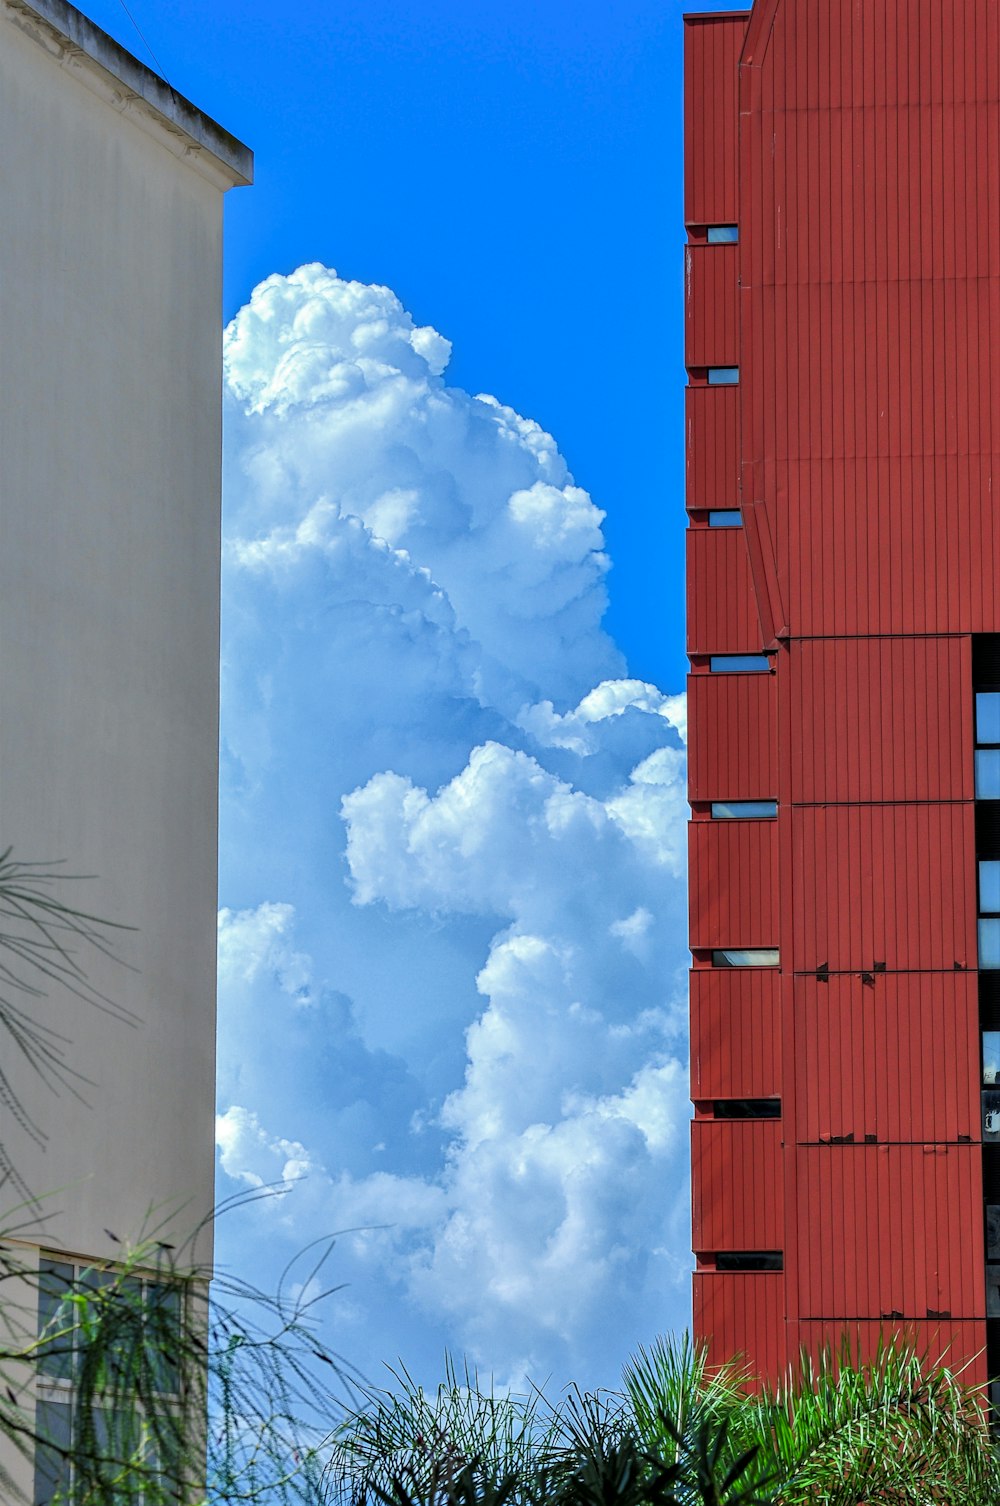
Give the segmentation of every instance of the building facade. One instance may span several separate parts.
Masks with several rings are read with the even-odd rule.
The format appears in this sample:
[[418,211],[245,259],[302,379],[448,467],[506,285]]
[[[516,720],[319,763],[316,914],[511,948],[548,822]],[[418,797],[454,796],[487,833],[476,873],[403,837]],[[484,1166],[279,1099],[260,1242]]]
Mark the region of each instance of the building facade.
[[[181,1246],[213,1206],[221,384],[221,247],[223,194],[252,178],[252,154],[62,0],[0,0],[0,387],[0,847],[93,879],[53,889],[57,897],[127,928],[113,937],[116,962],[93,951],[78,954],[90,985],[115,1006],[111,1012],[92,1007],[55,983],[30,1005],[36,1020],[61,1035],[80,1093],[47,1090],[4,1040],[5,1066],[46,1139],[42,1145],[2,1106],[3,1156],[42,1206],[26,1211],[10,1175],[3,1192],[22,1247],[82,1265],[106,1259],[157,1223],[159,1238]],[[211,1261],[210,1229],[205,1229],[193,1258]]]
[[690,843],[694,1325],[717,1359],[742,1352],[771,1381],[799,1354],[848,1335],[863,1355],[890,1333],[902,1333],[981,1380],[1000,1371],[1000,382],[1000,3],[989,0],[756,0],[750,11],[686,17],[685,162]]

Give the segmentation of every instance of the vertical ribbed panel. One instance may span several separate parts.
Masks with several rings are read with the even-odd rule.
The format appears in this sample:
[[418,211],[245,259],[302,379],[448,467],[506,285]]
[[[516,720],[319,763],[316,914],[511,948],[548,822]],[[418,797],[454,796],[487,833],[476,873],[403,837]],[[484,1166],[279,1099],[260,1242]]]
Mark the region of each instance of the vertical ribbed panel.
[[688,764],[689,798],[694,802],[747,799],[775,799],[778,791],[776,744],[776,676],[769,674],[701,674],[687,677],[689,732]]
[[[782,1063],[787,1215],[785,1293],[789,1352],[856,1319],[863,1344],[908,1318],[923,1344],[954,1343],[949,1362],[959,1366],[985,1346],[972,783],[972,713],[968,634],[1000,631],[1000,241],[1000,3],[996,0],[871,0],[817,4],[756,0],[739,77],[739,382],[732,435],[762,619],[777,642]],[[692,798],[717,799],[719,744],[737,724],[729,699],[693,681],[689,699]],[[709,506],[723,429],[700,391],[688,391],[688,495]],[[689,136],[712,110],[707,38],[690,33],[686,88],[707,91],[685,107]],[[719,165],[695,133],[686,160],[718,178],[688,199],[703,224],[728,192],[730,163]],[[727,1349],[754,1320],[734,1306],[717,1323],[696,1277],[696,1333],[723,1328]],[[693,1008],[695,1033],[705,1030],[713,1072],[725,1073],[720,1004]],[[705,353],[708,327],[697,299],[689,311],[689,350]],[[695,1175],[695,1200],[705,1221],[715,1217]],[[735,1216],[720,1172],[720,1218]],[[793,1144],[854,1136],[854,1145]]]
[[739,245],[695,244],[685,248],[685,363],[688,367],[739,366],[739,303],[738,299]]
[[737,151],[738,129],[738,64],[746,27],[746,16],[698,17],[684,17],[684,58],[685,222],[691,226],[735,222],[738,216]]
[[693,1248],[700,1253],[734,1250],[758,1251],[782,1249],[784,1232],[781,1120],[696,1120],[691,1124],[693,1177],[692,1208]]
[[973,723],[969,639],[920,637],[887,639],[807,640],[791,644],[788,669],[788,725],[796,731],[790,739],[791,799],[796,802],[969,800],[973,798]]
[[778,1376],[786,1366],[784,1308],[785,1279],[782,1272],[726,1273],[709,1271],[695,1273],[693,1280],[693,1319],[695,1332],[708,1346],[709,1365],[720,1366],[741,1354],[755,1375]]
[[769,969],[753,970],[703,969],[690,973],[691,1016],[691,1095],[694,1100],[781,1097],[781,1055],[779,981],[777,972]]
[[743,528],[688,528],[687,533],[687,638],[689,654],[735,653],[759,653],[762,649],[761,631]]
[[[843,1324],[806,1321],[788,1324],[786,1330],[789,1355],[795,1359],[803,1348],[815,1361],[823,1350],[839,1353],[845,1338],[849,1341],[852,1354],[862,1363],[871,1362],[877,1356],[880,1345],[894,1340],[911,1345],[933,1367],[945,1361],[952,1370],[962,1368],[962,1382],[969,1386],[983,1386],[987,1380],[987,1368],[984,1330],[981,1322],[955,1322],[947,1320],[900,1323],[889,1320]],[[695,1276],[696,1287],[700,1277]]]
[[923,1318],[936,1314],[966,1320],[985,1316],[985,1275],[982,1230],[982,1154],[979,1146],[887,1146],[806,1147],[796,1150],[798,1248],[807,1254],[794,1273],[786,1272],[792,1311],[805,1318]]
[[870,969],[878,961],[891,970],[976,968],[977,964],[974,834],[972,804],[843,807],[796,807],[791,810],[793,841],[793,938],[791,962],[796,971]]
[[883,1142],[980,1140],[980,1107],[977,975],[973,973],[885,973],[866,984],[856,975],[833,976],[825,984],[811,977],[795,978],[795,1139],[813,1144],[849,1136],[860,1144],[870,1135]]
[[[797,502],[794,518],[778,518],[776,527],[778,566],[793,632],[824,635],[990,632],[1000,630],[1000,603],[996,594],[1000,573],[1000,531],[996,531],[992,490],[999,467],[996,456],[944,456],[855,460],[832,459],[821,466],[801,460],[774,468]],[[940,502],[951,498],[954,512]]]
[[993,0],[882,0],[862,7],[779,5],[762,69],[745,70],[741,144],[741,378],[745,464],[772,517],[781,580],[794,634],[990,631],[997,624],[1000,541],[993,490],[1000,439],[994,353],[1000,343],[1000,243],[986,228],[995,223],[1000,185],[1000,12]]
[[688,386],[685,393],[686,435],[686,505],[689,509],[732,508],[740,504],[739,415],[739,387]]
[[778,943],[777,822],[772,820],[706,820],[689,822],[689,888],[690,944],[692,949],[722,947],[775,947]]

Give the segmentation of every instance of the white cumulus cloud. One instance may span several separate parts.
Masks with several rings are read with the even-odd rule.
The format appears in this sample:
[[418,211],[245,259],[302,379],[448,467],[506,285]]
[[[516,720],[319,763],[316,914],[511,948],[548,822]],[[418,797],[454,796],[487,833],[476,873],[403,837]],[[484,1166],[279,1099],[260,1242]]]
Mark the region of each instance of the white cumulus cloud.
[[608,565],[600,509],[569,472],[552,436],[496,399],[447,386],[448,340],[414,321],[389,289],[345,281],[316,264],[264,282],[226,332],[226,480],[220,1006],[220,1163],[225,1185],[291,1189],[240,1214],[219,1245],[231,1265],[249,1220],[260,1256],[281,1264],[289,1242],[347,1229],[337,1249],[358,1351],[348,1357],[371,1372],[398,1355],[433,1380],[445,1344],[500,1372],[529,1363],[537,1376],[610,1382],[630,1346],[686,1319],[688,1114],[684,1012],[684,699],[632,678],[602,626]]

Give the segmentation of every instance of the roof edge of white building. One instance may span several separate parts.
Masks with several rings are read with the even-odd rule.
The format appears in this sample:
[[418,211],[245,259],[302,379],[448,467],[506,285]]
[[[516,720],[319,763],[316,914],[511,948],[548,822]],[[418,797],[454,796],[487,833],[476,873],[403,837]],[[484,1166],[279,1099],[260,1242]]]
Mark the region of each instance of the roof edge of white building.
[[191,158],[193,167],[205,166],[212,176],[221,176],[224,186],[247,186],[253,181],[253,152],[244,144],[176,91],[166,81],[109,36],[66,0],[0,0],[8,18],[36,37],[62,63],[78,69],[82,80],[106,94],[109,89],[119,102],[138,104],[147,122],[161,127],[174,154]]

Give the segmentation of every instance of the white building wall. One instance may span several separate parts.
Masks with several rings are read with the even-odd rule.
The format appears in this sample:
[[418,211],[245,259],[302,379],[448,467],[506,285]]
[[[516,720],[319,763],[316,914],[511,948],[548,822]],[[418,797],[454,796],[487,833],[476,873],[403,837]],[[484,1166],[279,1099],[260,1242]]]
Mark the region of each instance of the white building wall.
[[[66,1091],[50,1094],[27,1068],[14,1067],[23,1099],[49,1136],[41,1153],[0,1108],[0,1141],[45,1208],[37,1243],[86,1256],[115,1257],[107,1229],[126,1240],[139,1235],[150,1216],[174,1215],[160,1237],[180,1243],[213,1202],[220,452],[221,214],[224,188],[249,176],[249,154],[227,167],[184,132],[196,112],[160,115],[114,76],[123,55],[96,32],[83,52],[15,0],[0,0],[0,842],[22,859],[64,860],[66,872],[97,876],[56,892],[103,917],[134,928],[115,943],[128,968],[81,952],[91,983],[139,1019],[128,1027],[53,987],[37,1013],[68,1037],[70,1063],[86,1078],[84,1107]],[[58,0],[36,0],[37,9],[76,23],[83,20]]]

